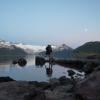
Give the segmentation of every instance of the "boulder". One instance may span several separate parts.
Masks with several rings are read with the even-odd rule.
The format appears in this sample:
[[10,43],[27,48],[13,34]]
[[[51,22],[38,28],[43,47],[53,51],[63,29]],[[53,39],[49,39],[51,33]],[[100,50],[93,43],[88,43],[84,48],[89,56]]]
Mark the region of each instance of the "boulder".
[[82,81],[78,83],[77,83],[75,91],[76,92],[76,96],[78,99],[78,97],[82,99],[80,100],[100,100],[100,70],[96,71],[95,71],[88,76],[87,78]]

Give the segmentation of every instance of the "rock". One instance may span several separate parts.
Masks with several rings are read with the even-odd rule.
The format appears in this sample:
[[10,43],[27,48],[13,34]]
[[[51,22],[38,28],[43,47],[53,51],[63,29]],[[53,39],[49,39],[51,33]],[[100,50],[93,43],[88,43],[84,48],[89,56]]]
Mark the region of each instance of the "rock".
[[46,90],[45,92],[46,100],[74,100],[73,96],[68,94],[65,92],[54,91]]
[[60,84],[59,80],[57,78],[53,78],[49,80],[49,83],[53,85],[55,84],[58,85]]
[[65,84],[72,84],[72,80],[68,78],[65,77],[67,76],[63,76],[59,78],[60,84],[64,85]]
[[75,73],[73,70],[68,70],[67,73],[68,71],[68,75],[72,77]]
[[35,89],[29,93],[28,94],[24,96],[24,100],[46,100],[44,91],[37,89]]
[[[16,81],[8,82],[0,83],[0,100],[74,100],[73,92],[71,91],[72,89],[72,85],[67,84],[65,85],[60,84],[58,85],[55,84],[59,82],[59,80],[55,79],[54,81],[54,78],[51,82],[53,83],[44,82],[30,81],[31,82],[21,81]],[[50,88],[54,87],[53,88],[53,89]]]
[[22,67],[26,65],[27,63],[27,62],[24,58],[20,58],[18,61],[18,65]]
[[100,65],[97,67],[96,67],[94,71],[100,71]]
[[0,100],[24,100],[24,96],[29,93],[31,92],[29,91],[33,91],[35,88],[35,86],[33,85],[29,85],[29,83],[27,82],[23,82],[17,81],[19,82],[16,81],[12,81],[14,82],[10,82],[0,83]]
[[74,91],[73,90],[73,85],[62,85],[57,87],[52,91],[57,92],[65,92],[66,93]]
[[100,71],[96,71],[94,72],[87,77],[87,78],[80,82],[76,85],[76,93],[77,97],[81,98],[83,100],[100,100]]
[[50,90],[54,90],[56,87],[60,85],[60,83],[58,79],[54,78],[53,78],[49,80],[49,88]]
[[0,77],[0,83],[5,82],[14,81],[12,78],[8,77]]
[[83,70],[86,74],[87,75],[93,72],[94,70],[98,65],[92,62],[88,62],[88,63],[84,65]]
[[35,82],[34,84],[37,88],[44,89],[48,89],[50,86],[51,85],[47,82]]

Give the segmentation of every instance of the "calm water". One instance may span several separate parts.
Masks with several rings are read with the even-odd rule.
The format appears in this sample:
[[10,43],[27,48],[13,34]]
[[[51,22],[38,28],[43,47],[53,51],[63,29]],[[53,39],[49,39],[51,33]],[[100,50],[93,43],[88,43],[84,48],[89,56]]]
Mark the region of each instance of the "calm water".
[[[53,71],[51,75],[48,76],[46,73],[46,69],[48,66],[48,64],[43,65],[42,67],[40,66],[36,66],[35,63],[35,56],[29,56],[25,59],[27,60],[27,65],[23,67],[21,67],[18,65],[17,64],[15,65],[12,64],[12,60],[3,60],[1,61],[0,59],[0,76],[8,76],[16,80],[20,80],[33,81],[47,81],[51,78],[59,78],[61,76],[65,76],[69,77],[67,71],[68,70],[71,68],[66,68],[62,66],[58,65],[53,65],[52,67],[52,71]],[[76,73],[80,73],[78,71],[74,70]]]

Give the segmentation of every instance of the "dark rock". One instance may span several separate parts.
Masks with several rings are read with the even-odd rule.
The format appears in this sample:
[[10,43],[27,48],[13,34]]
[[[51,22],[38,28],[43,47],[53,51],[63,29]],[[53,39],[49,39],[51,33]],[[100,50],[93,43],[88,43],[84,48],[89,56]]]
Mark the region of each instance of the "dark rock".
[[52,91],[57,92],[65,92],[66,93],[74,91],[73,90],[73,85],[62,85],[57,87]]
[[16,80],[11,79],[13,78],[7,77],[0,77],[0,83],[5,82],[14,81]]
[[44,91],[37,89],[36,89],[32,91],[31,92],[24,96],[24,100],[47,100],[45,99],[45,95]]
[[65,77],[67,76],[63,76],[59,78],[60,84],[64,85],[65,84],[72,84],[72,80],[68,78]]
[[32,91],[36,89],[34,85],[29,85],[29,83],[24,81],[11,81],[13,82],[8,82],[0,83],[0,100],[24,100],[24,96],[30,93],[30,91]]
[[20,58],[18,61],[19,66],[24,66],[28,63],[27,62],[24,58]]
[[43,66],[45,63],[46,62],[44,58],[42,57],[36,56],[35,61],[35,65],[38,66]]
[[68,70],[68,75],[72,77],[74,77],[72,76],[76,73],[72,70]]
[[100,65],[97,67],[96,67],[94,71],[100,71]]
[[49,84],[50,84],[48,89],[53,90],[58,86],[60,85],[60,83],[58,79],[54,78],[53,78],[49,80]]
[[86,74],[87,75],[93,72],[94,70],[98,65],[92,62],[88,62],[90,63],[85,64],[83,68],[83,70]]
[[46,100],[75,100],[72,95],[73,94],[67,93],[64,91],[59,91],[53,90],[55,91],[46,90],[45,92]]
[[54,84],[59,85],[60,84],[59,80],[57,78],[53,78],[49,80],[49,83],[53,85],[56,85]]
[[[28,82],[24,81],[18,81],[8,82],[0,83],[0,100],[74,100],[73,93],[74,92],[71,92],[73,86],[69,84],[63,85],[62,84],[56,85],[55,83],[60,81],[56,79],[57,80],[53,81],[54,83],[55,84],[53,84],[46,82],[42,82],[32,81]],[[52,86],[53,88],[51,91]]]
[[100,100],[100,71],[96,71],[94,72],[87,77],[87,78],[82,81],[78,83],[77,82],[76,88],[76,92],[75,90],[77,97],[83,98],[81,99],[84,100]]
[[39,82],[35,83],[35,86],[42,89],[46,89],[50,87],[50,84],[47,82]]

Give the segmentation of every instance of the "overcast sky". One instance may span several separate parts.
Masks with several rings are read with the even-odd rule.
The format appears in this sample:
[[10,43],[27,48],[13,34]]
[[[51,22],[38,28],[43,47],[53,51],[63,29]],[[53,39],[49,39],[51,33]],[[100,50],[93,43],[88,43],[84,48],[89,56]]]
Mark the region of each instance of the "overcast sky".
[[13,42],[21,42],[29,44],[39,45],[56,44],[58,45],[64,43],[72,47],[76,47],[88,41],[99,41],[100,39],[100,0],[0,0],[0,39],[1,39]]

